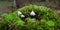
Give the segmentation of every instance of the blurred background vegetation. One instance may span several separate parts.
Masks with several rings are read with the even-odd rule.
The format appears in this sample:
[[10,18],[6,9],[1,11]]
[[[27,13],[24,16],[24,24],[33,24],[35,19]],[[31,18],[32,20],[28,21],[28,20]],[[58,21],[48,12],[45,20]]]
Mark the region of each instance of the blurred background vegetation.
[[[43,6],[50,7],[52,9],[57,10],[58,13],[60,13],[60,3],[59,5],[60,1],[60,0],[16,0],[14,1],[16,1],[16,7],[19,8],[20,8],[26,5],[31,4],[42,5]],[[0,14],[7,12],[11,12],[12,7],[12,3],[14,0],[6,0],[0,0]]]
[[12,4],[12,1],[8,0],[0,0],[0,14],[8,12],[10,12]]
[[17,4],[17,5],[21,6],[20,5],[22,6],[23,4],[26,5],[30,3],[33,4],[41,5],[53,8],[59,9],[60,5],[59,2],[60,4],[60,0],[16,0]]

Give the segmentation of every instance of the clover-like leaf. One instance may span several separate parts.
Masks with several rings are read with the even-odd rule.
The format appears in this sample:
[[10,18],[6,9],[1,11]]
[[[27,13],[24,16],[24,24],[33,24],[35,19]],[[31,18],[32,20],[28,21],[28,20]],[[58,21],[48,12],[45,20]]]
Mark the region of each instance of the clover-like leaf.
[[30,22],[34,22],[34,20],[33,19],[28,17],[27,19],[26,17],[27,22],[32,23]]
[[50,20],[51,21],[49,21],[45,23],[49,26],[55,26],[55,23],[54,22]]
[[24,22],[22,20],[18,21],[20,20],[16,21],[17,25],[24,26]]
[[41,19],[40,22],[41,24],[45,24],[46,22],[46,20],[45,19]]

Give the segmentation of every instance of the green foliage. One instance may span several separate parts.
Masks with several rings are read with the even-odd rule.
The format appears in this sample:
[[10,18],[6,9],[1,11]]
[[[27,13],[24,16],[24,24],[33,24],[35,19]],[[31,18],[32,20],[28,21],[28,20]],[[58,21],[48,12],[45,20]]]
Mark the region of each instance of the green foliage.
[[[6,24],[5,20],[3,19],[4,18],[0,19],[0,30],[5,30],[6,28],[5,29]],[[0,16],[0,18],[1,18],[1,17]]]
[[55,23],[54,22],[50,20],[51,21],[49,21],[45,23],[49,26],[55,26]]
[[17,16],[14,15],[16,14],[3,14],[2,16],[4,17],[5,21],[9,22],[13,21],[17,21],[15,22],[19,25],[23,25],[23,21]]
[[[60,29],[59,27],[60,27],[60,17],[58,18],[56,25],[58,25],[56,26],[57,27],[57,29]],[[57,26],[58,26],[58,27]]]
[[23,21],[17,16],[13,19],[16,21],[17,25],[22,26],[24,26],[24,21]]
[[[26,15],[28,18],[30,15],[29,13],[33,10],[34,11],[36,12],[36,18],[38,18],[39,20],[41,19],[41,21],[39,21],[41,26],[42,25],[42,27],[44,26],[44,27],[46,27],[45,29],[48,29],[49,30],[50,28],[46,26],[55,26],[55,23],[57,23],[57,20],[59,20],[58,18],[60,17],[58,16],[57,12],[53,11],[53,10],[44,6],[30,5],[29,6],[24,6],[23,8],[18,9],[20,12],[22,12],[24,15]],[[51,28],[51,30],[54,30],[54,27]],[[31,19],[27,20],[30,21],[31,20],[31,22],[33,21]],[[50,22],[52,22],[50,23]],[[54,21],[54,22],[53,21]],[[32,26],[32,25],[31,26]],[[37,25],[38,26],[38,25]],[[43,28],[44,29],[44,28]]]
[[12,21],[14,17],[13,14],[4,14],[2,15],[7,22],[11,22]]
[[[19,30],[54,30],[56,28],[55,26],[57,25],[58,26],[60,25],[60,19],[57,13],[51,9],[44,6],[30,5],[29,6],[25,6],[12,13],[7,14],[6,12],[5,14],[2,14],[3,18],[5,20],[5,22],[7,22],[6,24],[8,23],[8,24],[10,24],[10,22],[14,21],[15,24],[16,24],[16,26],[19,26]],[[22,12],[22,14],[24,14],[27,18],[24,19],[21,18],[17,15],[18,14],[17,11],[19,11]],[[30,13],[33,10],[36,13],[35,19],[32,18],[30,17]],[[0,23],[1,25],[4,25]],[[1,21],[2,22],[2,21]],[[9,22],[9,23],[8,22]],[[58,24],[58,25],[57,24]],[[55,28],[54,27],[55,27]]]
[[27,22],[30,23],[31,23],[35,21],[33,19],[28,17],[27,19],[26,17]]
[[29,14],[32,10],[36,12],[36,16],[38,19],[42,18],[40,19],[44,18],[48,20],[50,19],[53,20],[53,19],[57,20],[58,17],[57,12],[56,12],[51,9],[44,6],[40,6],[34,5],[28,5],[30,6],[25,6],[21,8],[18,9],[18,10],[28,17],[31,15]]
[[16,21],[20,20],[20,18],[15,16],[14,20]]
[[41,19],[40,22],[41,24],[45,24],[47,21],[45,19]]
[[22,26],[24,26],[24,23],[21,19],[20,21],[16,21],[17,25]]

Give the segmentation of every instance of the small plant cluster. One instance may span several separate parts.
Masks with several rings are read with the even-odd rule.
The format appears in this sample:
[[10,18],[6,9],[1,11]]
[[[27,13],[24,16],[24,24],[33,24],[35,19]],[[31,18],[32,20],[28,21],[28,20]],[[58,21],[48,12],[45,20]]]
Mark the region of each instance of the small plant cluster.
[[[59,30],[59,27],[60,27],[60,17],[58,16],[57,12],[54,11],[52,11],[53,10],[44,6],[30,5],[29,6],[24,6],[25,7],[19,8],[18,10],[12,13],[7,14],[7,13],[2,14],[2,16],[3,18],[1,19],[2,21],[0,21],[0,28],[1,30]],[[35,12],[31,14],[31,10],[32,12]],[[33,14],[33,15],[32,14]],[[58,27],[57,27],[58,26]]]

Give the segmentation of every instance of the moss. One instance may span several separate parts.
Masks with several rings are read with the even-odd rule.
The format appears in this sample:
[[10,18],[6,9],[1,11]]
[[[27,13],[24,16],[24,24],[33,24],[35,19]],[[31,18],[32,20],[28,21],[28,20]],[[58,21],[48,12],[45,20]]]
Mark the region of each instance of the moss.
[[28,17],[31,15],[29,14],[32,10],[35,11],[36,15],[36,16],[38,19],[42,18],[40,19],[44,18],[47,19],[48,16],[48,19],[52,19],[52,21],[55,17],[56,20],[58,17],[57,12],[56,12],[51,9],[44,6],[40,6],[34,5],[28,5],[30,6],[25,6],[21,8],[20,8],[17,10],[21,12]]
[[[4,14],[2,15],[4,20],[7,20],[5,21],[10,23],[12,21],[16,21],[14,23],[18,24],[16,25],[19,26],[19,30],[25,30],[23,29],[30,30],[54,30],[54,27],[57,28],[55,27],[56,25],[59,26],[60,22],[59,16],[58,16],[57,12],[56,12],[51,9],[44,6],[31,5],[27,5],[29,6],[25,6],[21,8],[20,8],[16,11],[12,13],[6,14]],[[33,18],[32,19],[29,13],[33,10],[36,14],[35,18],[34,16],[35,20],[34,18],[35,22],[34,23]],[[24,14],[27,18],[22,19],[22,18],[19,17],[17,12],[19,11],[23,13],[21,14]],[[58,25],[56,24],[59,23]],[[25,21],[26,21],[26,22],[25,23]],[[27,24],[26,25],[26,23],[27,23]]]

